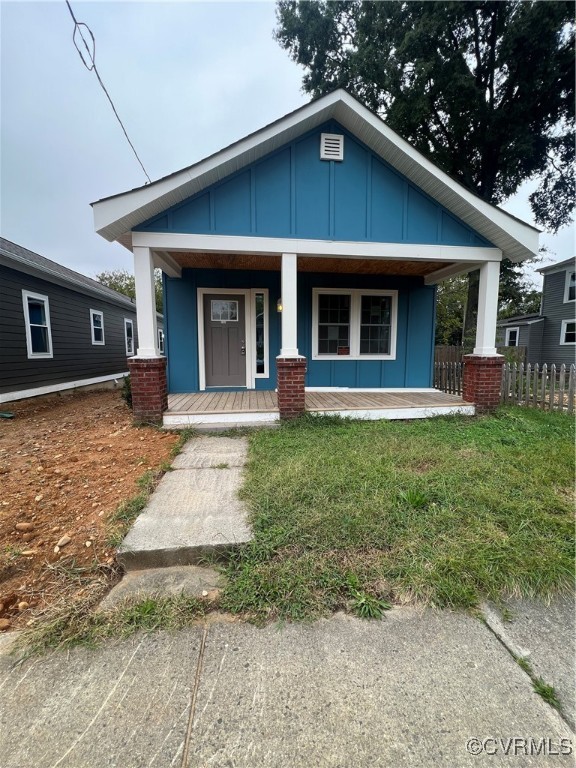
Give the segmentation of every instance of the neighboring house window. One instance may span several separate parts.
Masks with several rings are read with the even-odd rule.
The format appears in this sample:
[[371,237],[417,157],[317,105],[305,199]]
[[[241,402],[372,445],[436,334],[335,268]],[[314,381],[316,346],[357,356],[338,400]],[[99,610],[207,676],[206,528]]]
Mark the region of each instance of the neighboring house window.
[[127,356],[134,356],[134,340],[133,325],[133,321],[129,319],[124,319],[125,327],[125,338],[126,352]]
[[395,359],[396,335],[397,292],[355,289],[348,290],[328,289],[313,289],[313,358],[318,359],[345,357],[356,359],[372,358],[379,359]]
[[505,346],[515,347],[518,346],[519,340],[519,330],[518,326],[513,328],[507,328],[505,335]]
[[94,345],[105,345],[104,332],[104,325],[103,312],[91,309],[90,312],[91,327],[92,343]]
[[576,299],[576,271],[567,271],[566,274],[565,285],[564,302],[575,301]]
[[158,329],[158,348],[161,354],[164,354],[164,332],[162,329]]
[[572,344],[576,344],[576,321],[572,320],[562,320],[560,344],[565,345]]
[[48,297],[23,290],[22,293],[26,332],[28,358],[53,358],[49,306],[49,301]]

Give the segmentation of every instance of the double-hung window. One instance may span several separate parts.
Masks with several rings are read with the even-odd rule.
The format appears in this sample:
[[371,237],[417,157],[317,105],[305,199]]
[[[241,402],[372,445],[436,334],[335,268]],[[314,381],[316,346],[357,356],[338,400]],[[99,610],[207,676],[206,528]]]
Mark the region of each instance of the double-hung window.
[[48,297],[23,290],[22,293],[27,345],[27,358],[53,358],[49,306]]
[[569,302],[576,301],[576,271],[566,271],[565,284],[564,303]]
[[127,356],[134,356],[134,343],[133,320],[125,318],[124,322],[125,328],[125,340],[126,352]]
[[92,345],[105,345],[104,328],[104,322],[103,313],[100,311],[91,309],[90,313],[91,331]]
[[518,346],[519,338],[519,327],[515,327],[511,328],[507,328],[505,332],[505,346],[514,347]]
[[396,351],[397,299],[397,291],[357,289],[313,289],[313,359],[326,359],[346,357],[354,359],[395,359]]
[[576,344],[576,321],[572,320],[563,320],[561,326],[561,332],[560,345],[569,345]]

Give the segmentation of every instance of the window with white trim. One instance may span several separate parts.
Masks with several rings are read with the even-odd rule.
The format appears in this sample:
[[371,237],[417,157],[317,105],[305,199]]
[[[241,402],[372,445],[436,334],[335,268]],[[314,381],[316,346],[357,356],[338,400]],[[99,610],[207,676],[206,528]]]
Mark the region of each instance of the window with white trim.
[[28,358],[53,358],[49,306],[49,300],[47,296],[33,293],[22,289],[23,306],[24,312]]
[[505,346],[513,347],[517,347],[519,343],[519,327],[515,327],[511,328],[507,328],[505,334]]
[[569,345],[576,344],[576,320],[562,320],[561,330],[560,345]]
[[576,301],[576,271],[566,271],[565,283],[564,302]]
[[92,342],[93,345],[105,345],[104,328],[104,323],[103,312],[91,309],[90,312],[91,334]]
[[357,289],[313,289],[313,359],[336,359],[344,357],[355,359],[395,359],[396,351],[397,313],[397,291]]
[[165,348],[165,338],[163,329],[159,328],[157,332],[158,334],[158,348],[161,354],[164,354]]
[[134,341],[133,320],[124,318],[125,330],[125,340],[126,352],[127,356],[134,356]]
[[252,300],[254,323],[255,376],[257,378],[265,378],[269,376],[268,367],[268,290],[252,290]]

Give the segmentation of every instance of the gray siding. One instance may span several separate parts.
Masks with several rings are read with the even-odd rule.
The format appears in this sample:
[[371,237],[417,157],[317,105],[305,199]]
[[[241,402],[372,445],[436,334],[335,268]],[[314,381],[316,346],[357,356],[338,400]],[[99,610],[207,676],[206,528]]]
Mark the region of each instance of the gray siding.
[[560,345],[562,320],[575,320],[575,302],[564,302],[564,297],[566,274],[566,269],[552,274],[545,274],[544,279],[542,306],[542,314],[545,318],[540,353],[538,362],[542,363],[571,364],[575,362],[576,345]]
[[[75,291],[0,265],[0,393],[5,393],[89,378],[117,374],[128,370],[125,345],[124,318],[131,319],[134,325],[135,349],[137,345],[136,311],[129,306],[125,307]],[[28,359],[22,293],[22,289],[48,296],[52,336],[53,359]],[[93,345],[91,339],[90,309],[103,311],[105,345]]]

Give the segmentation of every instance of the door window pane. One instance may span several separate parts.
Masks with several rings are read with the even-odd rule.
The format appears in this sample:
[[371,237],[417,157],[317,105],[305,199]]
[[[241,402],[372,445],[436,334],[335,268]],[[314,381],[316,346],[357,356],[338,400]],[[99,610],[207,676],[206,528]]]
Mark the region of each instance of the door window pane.
[[238,301],[234,300],[211,300],[211,320],[215,322],[238,322]]
[[256,337],[256,374],[265,374],[265,320],[264,315],[265,307],[264,294],[260,293],[256,293],[255,298],[255,307],[256,315],[255,319]]
[[318,310],[319,314],[318,331],[318,354],[338,354],[339,349],[350,349],[350,311],[351,299],[350,295],[320,294],[318,298]]

